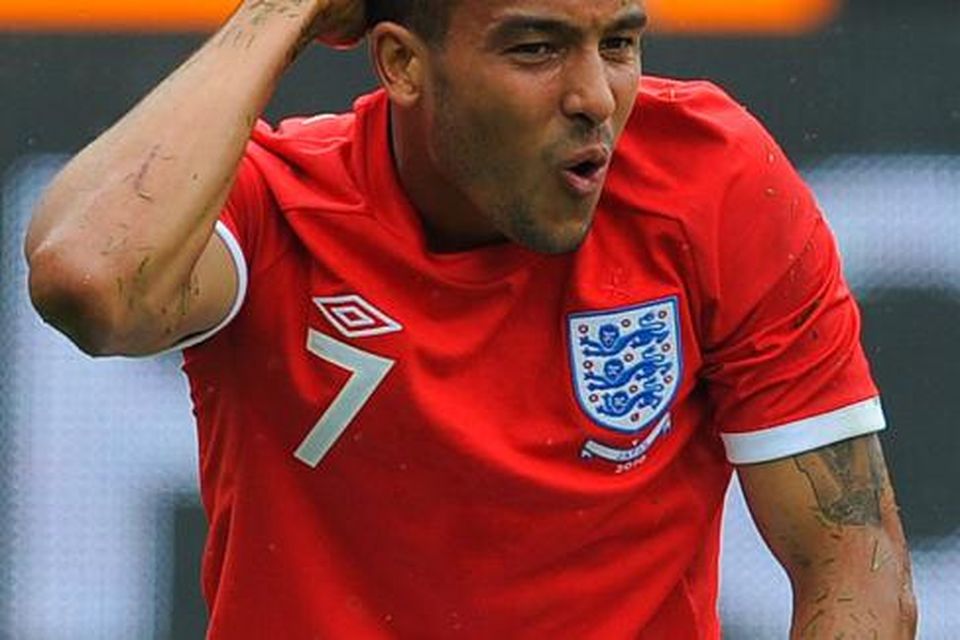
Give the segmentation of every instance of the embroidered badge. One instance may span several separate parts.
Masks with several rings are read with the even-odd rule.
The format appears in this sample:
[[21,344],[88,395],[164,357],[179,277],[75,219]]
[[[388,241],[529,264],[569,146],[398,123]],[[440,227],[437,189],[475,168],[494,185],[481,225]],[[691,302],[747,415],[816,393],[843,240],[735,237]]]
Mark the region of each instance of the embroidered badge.
[[402,325],[391,318],[357,294],[332,297],[316,297],[313,301],[327,320],[345,337],[351,338],[375,336],[402,331]]
[[659,436],[671,428],[668,410],[680,387],[682,362],[677,297],[671,297],[635,306],[605,311],[573,314],[569,318],[569,344],[575,393],[582,409],[597,425],[620,435],[638,435],[650,429],[631,449],[620,451],[592,441],[584,449],[584,457],[599,456],[612,461],[632,460],[642,456]]

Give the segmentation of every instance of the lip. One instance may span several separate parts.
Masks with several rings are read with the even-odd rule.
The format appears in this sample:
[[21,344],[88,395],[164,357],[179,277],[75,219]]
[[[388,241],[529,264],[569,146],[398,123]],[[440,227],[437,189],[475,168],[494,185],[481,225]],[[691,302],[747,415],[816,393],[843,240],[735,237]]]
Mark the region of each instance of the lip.
[[[600,191],[604,185],[611,157],[609,150],[603,146],[595,146],[568,157],[561,166],[561,173],[565,184],[576,196],[585,197],[594,195]],[[588,175],[581,175],[574,171],[575,167],[585,163],[591,163],[595,165],[593,172]]]

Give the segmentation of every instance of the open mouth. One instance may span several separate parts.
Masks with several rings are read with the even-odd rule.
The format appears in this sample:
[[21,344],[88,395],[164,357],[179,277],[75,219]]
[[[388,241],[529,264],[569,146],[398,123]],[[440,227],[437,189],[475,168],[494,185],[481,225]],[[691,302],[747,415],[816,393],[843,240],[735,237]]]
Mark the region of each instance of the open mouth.
[[609,154],[602,150],[595,149],[572,159],[563,169],[563,174],[567,187],[578,197],[592,196],[602,189],[609,161]]
[[581,178],[588,179],[595,177],[600,172],[604,165],[604,164],[598,161],[591,160],[587,160],[567,168],[568,171]]

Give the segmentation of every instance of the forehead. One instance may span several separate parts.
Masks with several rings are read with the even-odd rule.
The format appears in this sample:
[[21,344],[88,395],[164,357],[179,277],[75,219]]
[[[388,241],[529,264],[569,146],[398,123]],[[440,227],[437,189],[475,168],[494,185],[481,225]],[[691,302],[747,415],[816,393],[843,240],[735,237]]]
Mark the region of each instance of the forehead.
[[451,25],[456,31],[463,30],[477,34],[494,27],[501,22],[517,16],[530,16],[547,18],[570,23],[586,29],[592,28],[601,29],[627,13],[644,12],[644,0],[459,0],[451,18]]

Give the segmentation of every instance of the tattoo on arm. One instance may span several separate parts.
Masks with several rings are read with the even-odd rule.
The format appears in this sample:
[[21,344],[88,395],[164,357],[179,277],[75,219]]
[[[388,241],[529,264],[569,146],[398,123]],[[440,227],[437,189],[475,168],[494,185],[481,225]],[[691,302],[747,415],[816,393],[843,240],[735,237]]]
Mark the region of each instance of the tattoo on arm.
[[305,9],[306,0],[257,0],[248,7],[251,13],[250,24],[254,27],[258,27],[274,16],[278,16],[293,19],[300,17],[302,9]]
[[224,31],[218,42],[218,47],[229,46],[239,49],[249,49],[257,39],[257,32],[267,21],[276,16],[288,19],[296,19],[300,17],[305,0],[256,0],[247,7],[249,19],[246,25],[235,25]]
[[879,526],[881,522],[880,501],[884,486],[884,467],[880,451],[875,439],[871,438],[845,441],[793,458],[797,467],[807,478],[815,494],[821,515],[827,522],[834,525]]

